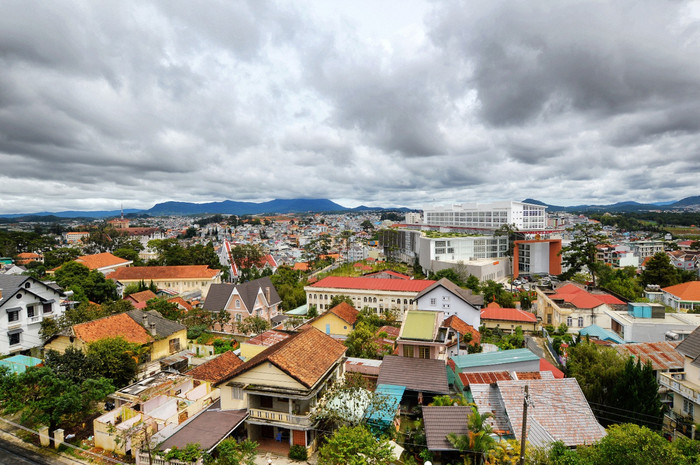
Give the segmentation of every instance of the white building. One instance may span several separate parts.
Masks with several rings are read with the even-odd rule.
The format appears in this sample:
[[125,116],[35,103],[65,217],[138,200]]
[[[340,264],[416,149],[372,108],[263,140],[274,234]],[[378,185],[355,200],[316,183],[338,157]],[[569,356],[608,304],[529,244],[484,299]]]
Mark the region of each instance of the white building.
[[0,275],[0,355],[4,355],[27,351],[32,348],[39,347],[43,344],[40,334],[41,321],[46,318],[55,318],[62,315],[63,309],[60,304],[60,298],[65,295],[59,289],[28,276]]
[[479,295],[473,295],[470,290],[463,289],[448,280],[443,278],[419,293],[416,297],[418,309],[424,311],[442,312],[445,319],[452,315],[456,316],[461,320],[475,328],[480,328],[480,309],[483,305],[483,296]]
[[405,222],[408,224],[421,224],[422,222],[422,217],[420,213],[416,212],[407,212],[405,215]]
[[434,226],[447,226],[471,228],[496,229],[507,224],[513,224],[520,230],[544,230],[547,224],[546,207],[522,202],[511,201],[486,204],[456,204],[449,206],[437,206],[424,209],[424,224]]

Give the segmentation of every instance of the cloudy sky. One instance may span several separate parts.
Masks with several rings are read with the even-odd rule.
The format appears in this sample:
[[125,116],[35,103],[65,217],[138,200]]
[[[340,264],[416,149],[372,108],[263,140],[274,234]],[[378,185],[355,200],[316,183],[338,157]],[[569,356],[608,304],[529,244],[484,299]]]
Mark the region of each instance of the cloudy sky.
[[329,198],[344,205],[421,206],[437,203],[534,199],[561,205],[623,201],[666,201],[700,194],[700,2],[627,0],[604,1],[472,0],[467,1],[369,0],[222,1],[194,2],[189,0],[52,2],[3,0],[0,13],[0,213],[150,207],[159,201],[269,200],[275,198]]

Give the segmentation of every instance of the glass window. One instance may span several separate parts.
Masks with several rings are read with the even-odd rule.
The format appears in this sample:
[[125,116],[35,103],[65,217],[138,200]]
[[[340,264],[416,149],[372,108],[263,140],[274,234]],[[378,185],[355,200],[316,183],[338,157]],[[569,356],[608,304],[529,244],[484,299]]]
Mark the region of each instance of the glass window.
[[20,335],[21,333],[17,332],[19,333],[15,333],[9,334],[9,344],[10,346],[19,344],[20,342]]
[[584,319],[583,317],[579,317],[578,320],[578,327],[583,327],[584,325]]
[[19,310],[16,311],[8,312],[8,322],[14,322],[19,321]]
[[571,316],[567,317],[566,322],[567,326],[571,327],[573,325],[573,321]]
[[424,359],[429,359],[430,357],[430,347],[420,346],[418,349],[418,357]]
[[404,345],[403,348],[403,356],[406,357],[414,357],[414,346],[410,345]]
[[437,299],[435,298],[431,298],[430,301],[430,305],[436,305],[437,301]]

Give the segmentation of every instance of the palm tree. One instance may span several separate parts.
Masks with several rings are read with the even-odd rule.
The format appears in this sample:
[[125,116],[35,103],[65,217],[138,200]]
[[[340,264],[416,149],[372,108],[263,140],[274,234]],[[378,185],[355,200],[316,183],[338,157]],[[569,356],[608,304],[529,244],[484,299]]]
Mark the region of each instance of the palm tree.
[[451,432],[447,436],[448,441],[463,454],[464,462],[468,465],[472,464],[479,465],[483,464],[485,454],[495,446],[496,442],[491,435],[493,431],[491,425],[485,422],[489,418],[494,416],[489,412],[480,415],[476,406],[471,405],[472,413],[469,417],[467,423],[468,431],[466,435],[457,435]]

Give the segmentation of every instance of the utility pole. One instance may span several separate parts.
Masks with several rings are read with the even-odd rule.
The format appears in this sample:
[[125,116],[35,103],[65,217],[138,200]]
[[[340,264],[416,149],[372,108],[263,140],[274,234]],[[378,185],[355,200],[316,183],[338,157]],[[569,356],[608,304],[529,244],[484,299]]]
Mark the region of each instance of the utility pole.
[[527,412],[529,401],[529,396],[528,387],[527,383],[524,387],[524,401],[523,406],[522,429],[520,447],[520,456],[519,465],[524,465],[525,457],[526,444],[527,430]]

